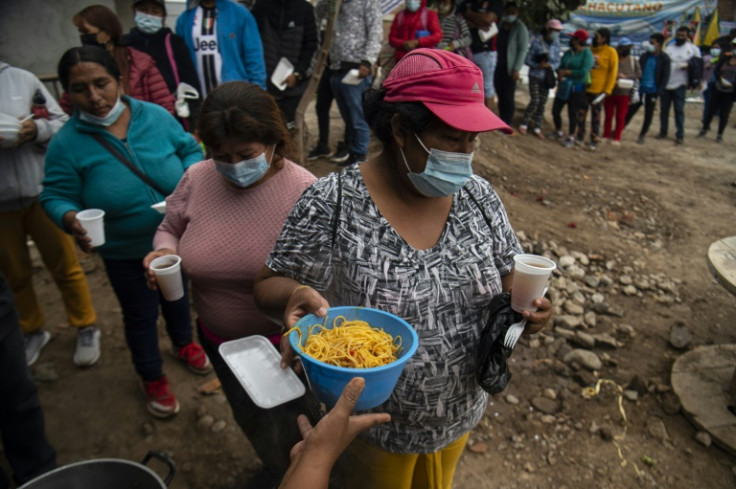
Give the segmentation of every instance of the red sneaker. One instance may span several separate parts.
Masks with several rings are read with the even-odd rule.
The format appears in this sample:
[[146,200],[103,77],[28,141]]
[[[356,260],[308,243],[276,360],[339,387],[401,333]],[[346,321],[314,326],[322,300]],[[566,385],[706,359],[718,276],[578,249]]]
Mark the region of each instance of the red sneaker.
[[153,415],[160,418],[166,418],[174,415],[178,412],[180,407],[178,401],[170,390],[168,380],[165,375],[157,380],[148,382],[144,381],[142,382],[147,401],[146,405],[149,412]]
[[202,375],[204,375],[213,370],[210,362],[202,347],[194,342],[192,342],[180,348],[174,347],[172,353],[176,358],[186,363],[189,369],[193,372]]

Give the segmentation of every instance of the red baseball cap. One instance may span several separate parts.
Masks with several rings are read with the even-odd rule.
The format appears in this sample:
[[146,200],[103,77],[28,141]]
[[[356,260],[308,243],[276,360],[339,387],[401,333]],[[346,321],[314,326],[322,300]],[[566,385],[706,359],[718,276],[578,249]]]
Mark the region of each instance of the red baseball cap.
[[432,113],[449,126],[462,131],[473,132],[484,132],[498,130],[509,133],[513,130],[485,106],[483,74],[477,66],[462,56],[443,50],[421,48],[412,51],[399,60],[381,86],[386,90],[384,102],[422,102]]
[[578,39],[581,43],[585,44],[588,38],[589,38],[589,34],[587,30],[581,28],[581,29],[576,30],[573,34],[570,34],[571,37]]

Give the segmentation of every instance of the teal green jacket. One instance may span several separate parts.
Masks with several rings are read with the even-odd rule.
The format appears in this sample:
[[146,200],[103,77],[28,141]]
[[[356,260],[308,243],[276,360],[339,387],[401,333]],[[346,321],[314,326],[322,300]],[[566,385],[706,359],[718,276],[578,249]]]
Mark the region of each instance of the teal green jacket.
[[593,55],[590,49],[587,47],[576,53],[571,49],[565,52],[560,63],[559,69],[571,70],[572,74],[570,77],[573,85],[578,85],[580,84],[587,85],[589,73],[594,65],[594,60]]
[[[516,20],[511,26],[508,42],[507,51],[507,62],[508,74],[511,75],[513,71],[520,71],[525,63],[529,47],[529,34],[528,30],[521,20]],[[500,24],[499,29],[504,27]]]
[[99,133],[168,194],[173,192],[185,170],[202,159],[202,151],[190,133],[185,132],[175,118],[160,106],[122,96],[132,112],[126,139],[122,141],[103,128],[81,121],[77,111],[51,140],[45,160],[45,176],[40,199],[45,211],[56,224],[63,229],[62,218],[66,212],[93,208],[105,210],[104,223],[106,242],[98,250],[104,259],[142,259],[152,248],[152,239],[163,216],[149,207],[167,197],[154,190],[111,154],[92,136]]

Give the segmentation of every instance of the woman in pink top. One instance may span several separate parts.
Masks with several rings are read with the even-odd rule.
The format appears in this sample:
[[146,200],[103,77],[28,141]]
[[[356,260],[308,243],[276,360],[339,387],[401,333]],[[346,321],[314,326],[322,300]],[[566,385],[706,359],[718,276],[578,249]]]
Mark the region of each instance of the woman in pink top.
[[[181,255],[183,270],[192,282],[200,341],[211,361],[233,411],[234,417],[264,463],[264,472],[259,475],[259,486],[268,487],[267,482],[277,484],[289,465],[289,451],[301,438],[296,421],[297,415],[308,410],[304,398],[267,410],[256,407],[217,351],[219,343],[251,335],[264,335],[278,345],[281,327],[258,311],[252,295],[255,275],[261,269],[276,241],[282,226],[297,199],[316,179],[312,174],[287,158],[290,148],[289,134],[275,100],[258,86],[243,82],[231,82],[220,86],[209,94],[202,106],[199,119],[199,134],[213,158],[190,167],[173,193],[167,199],[166,215],[154,238],[154,250],[143,260],[146,268],[154,258],[168,254]],[[149,282],[155,283],[149,270]]]

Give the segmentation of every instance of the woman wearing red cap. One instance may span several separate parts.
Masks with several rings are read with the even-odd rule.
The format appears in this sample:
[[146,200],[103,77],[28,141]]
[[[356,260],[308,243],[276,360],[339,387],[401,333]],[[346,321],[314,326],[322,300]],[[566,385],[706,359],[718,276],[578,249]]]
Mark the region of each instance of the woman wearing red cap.
[[425,47],[433,48],[442,40],[443,36],[437,12],[426,7],[426,0],[406,0],[405,9],[397,13],[392,24],[389,36],[389,44],[396,49],[394,56],[397,61],[407,53],[414,49]]
[[[418,351],[407,364],[389,400],[375,410],[390,413],[390,423],[372,428],[350,446],[345,467],[353,479],[350,488],[408,489],[412,487],[450,488],[456,466],[471,431],[485,413],[487,396],[475,379],[477,341],[489,315],[490,299],[511,287],[514,255],[522,251],[499,198],[488,182],[472,173],[473,146],[478,133],[496,130],[510,132],[510,128],[485,107],[482,72],[464,57],[441,50],[417,49],[402,58],[378,90],[368,92],[363,102],[366,118],[384,150],[370,160],[319,180],[302,195],[286,222],[275,247],[256,281],[255,298],[262,310],[284,322],[287,329],[308,312],[323,316],[330,305],[372,306],[396,314],[412,324],[420,337]],[[530,321],[529,332],[536,332],[549,320],[551,304],[541,297],[534,302],[539,312],[524,311]],[[282,340],[283,366],[290,363],[295,352]]]

